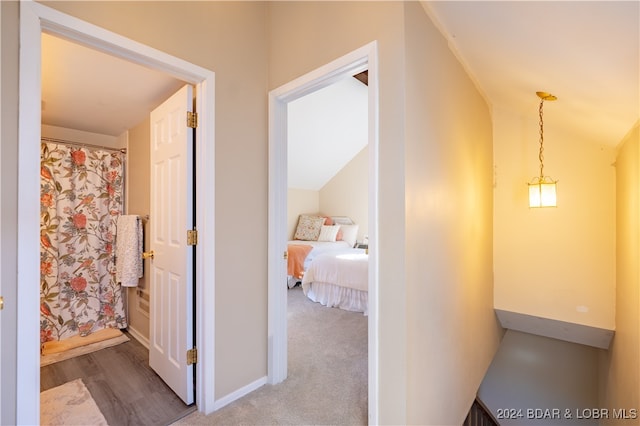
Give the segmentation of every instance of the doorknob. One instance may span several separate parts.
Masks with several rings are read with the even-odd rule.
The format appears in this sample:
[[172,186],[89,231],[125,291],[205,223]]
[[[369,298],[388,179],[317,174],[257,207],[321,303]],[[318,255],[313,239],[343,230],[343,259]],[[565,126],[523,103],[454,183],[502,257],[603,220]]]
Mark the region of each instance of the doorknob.
[[143,252],[142,254],[142,258],[145,259],[153,259],[154,257],[154,251],[152,250],[148,252]]

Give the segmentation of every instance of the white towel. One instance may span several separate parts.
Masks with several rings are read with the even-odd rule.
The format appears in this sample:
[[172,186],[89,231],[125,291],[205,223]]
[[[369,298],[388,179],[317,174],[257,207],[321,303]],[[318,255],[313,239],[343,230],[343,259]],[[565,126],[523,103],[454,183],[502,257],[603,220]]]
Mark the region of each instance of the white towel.
[[143,239],[142,222],[138,215],[120,215],[117,220],[116,243],[116,279],[123,287],[137,287],[139,278],[143,277],[143,263],[142,259]]

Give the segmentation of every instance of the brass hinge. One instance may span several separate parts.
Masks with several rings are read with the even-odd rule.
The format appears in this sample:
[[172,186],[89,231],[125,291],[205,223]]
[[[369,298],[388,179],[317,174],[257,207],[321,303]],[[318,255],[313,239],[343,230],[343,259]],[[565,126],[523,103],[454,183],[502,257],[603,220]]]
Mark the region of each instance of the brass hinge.
[[197,363],[197,348],[193,348],[187,351],[187,365],[192,365]]
[[198,117],[196,112],[187,111],[187,126],[190,128],[197,128],[198,121]]
[[283,259],[288,260],[288,251],[284,251],[283,255]]
[[187,230],[187,245],[191,246],[196,245],[197,245],[198,241],[198,233],[196,229],[191,229],[193,230]]

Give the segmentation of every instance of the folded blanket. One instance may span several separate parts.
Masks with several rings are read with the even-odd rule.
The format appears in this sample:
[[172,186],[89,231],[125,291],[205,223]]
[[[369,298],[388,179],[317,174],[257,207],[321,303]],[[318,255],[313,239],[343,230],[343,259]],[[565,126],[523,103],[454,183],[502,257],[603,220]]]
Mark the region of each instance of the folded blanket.
[[296,278],[302,278],[304,271],[303,265],[305,259],[309,253],[313,248],[312,246],[303,244],[288,244],[288,264],[287,271],[288,275],[292,276]]

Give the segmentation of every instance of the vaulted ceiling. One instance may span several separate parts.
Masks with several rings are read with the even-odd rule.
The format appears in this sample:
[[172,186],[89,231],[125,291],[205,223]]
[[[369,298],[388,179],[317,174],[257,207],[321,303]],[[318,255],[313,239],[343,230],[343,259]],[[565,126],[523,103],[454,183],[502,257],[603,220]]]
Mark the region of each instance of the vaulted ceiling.
[[539,100],[535,93],[541,91],[552,93],[558,100],[544,109],[548,117],[561,124],[567,133],[580,135],[580,140],[613,146],[617,145],[640,117],[640,1],[435,1],[422,3],[425,9],[447,39],[451,47],[492,106],[524,115],[531,114],[534,120]]
[[[585,141],[614,145],[618,144],[640,116],[640,1],[434,1],[421,4],[448,40],[452,48],[492,107],[505,109],[526,115],[539,103],[534,93],[540,90],[552,93],[559,98],[553,107],[553,119],[570,128],[572,133],[579,132]],[[43,35],[43,123],[112,135],[119,135],[127,128],[140,122],[150,110],[178,88],[182,83],[155,71],[49,36]]]
[[365,78],[361,73],[358,78],[347,77],[327,87],[296,100],[288,104],[288,180],[289,188],[319,190],[368,144],[368,94],[367,87],[361,80]]

